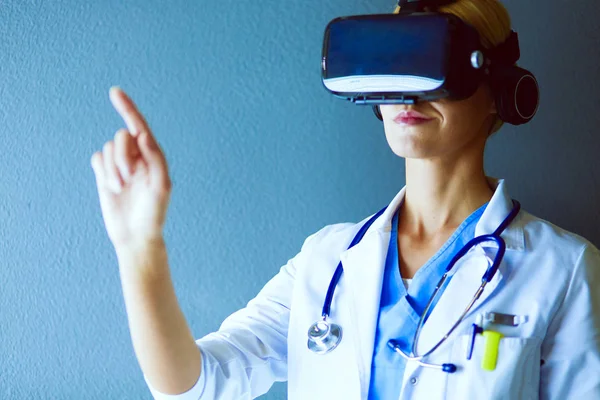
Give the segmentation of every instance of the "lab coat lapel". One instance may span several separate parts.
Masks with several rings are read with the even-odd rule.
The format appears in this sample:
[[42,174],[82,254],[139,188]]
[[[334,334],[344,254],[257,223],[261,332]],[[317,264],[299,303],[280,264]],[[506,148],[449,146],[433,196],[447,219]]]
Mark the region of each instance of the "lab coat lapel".
[[361,395],[363,399],[367,398],[369,385],[377,322],[378,318],[383,275],[390,237],[392,218],[404,197],[405,190],[403,188],[391,202],[383,214],[376,220],[360,242],[352,248],[342,253],[341,258],[343,269],[342,279],[346,279],[350,292],[351,298],[346,303],[350,309],[351,321],[351,328],[354,334],[357,359],[361,381]]
[[342,255],[342,262],[351,297],[347,303],[350,308],[351,321],[354,334],[357,359],[361,380],[361,387],[362,397],[366,399],[370,377],[370,370],[374,347],[376,327],[378,316],[385,258],[389,241],[389,235],[376,230],[368,233],[360,243]]
[[[420,356],[430,350],[450,329],[459,319],[481,284],[482,277],[489,266],[488,257],[493,260],[498,247],[492,242],[484,242],[467,253],[453,268],[454,274],[438,302],[423,327],[420,336],[417,350]],[[509,195],[504,181],[488,178],[490,185],[495,188],[495,192],[486,209],[475,229],[475,236],[493,233],[509,214],[513,207],[512,200]],[[518,215],[501,235],[506,244],[506,252],[515,251],[524,251],[524,234]],[[505,254],[498,270],[492,279],[486,286],[480,297],[474,304],[467,316],[477,311],[478,307],[490,296],[506,276],[507,270],[507,254]],[[454,331],[453,335],[460,334],[460,328],[456,328],[459,332]]]

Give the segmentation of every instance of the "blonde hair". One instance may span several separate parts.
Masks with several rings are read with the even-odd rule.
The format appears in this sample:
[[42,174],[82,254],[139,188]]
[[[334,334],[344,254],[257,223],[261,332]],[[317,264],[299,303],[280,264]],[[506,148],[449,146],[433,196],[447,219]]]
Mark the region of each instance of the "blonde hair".
[[[511,31],[511,20],[508,12],[499,0],[456,0],[455,2],[436,8],[437,12],[451,14],[459,18],[464,22],[476,29],[480,36],[482,45],[486,48],[494,47],[504,42],[508,37]],[[498,116],[490,132],[490,135],[498,131],[504,123]],[[397,14],[400,8],[398,5],[393,13]]]

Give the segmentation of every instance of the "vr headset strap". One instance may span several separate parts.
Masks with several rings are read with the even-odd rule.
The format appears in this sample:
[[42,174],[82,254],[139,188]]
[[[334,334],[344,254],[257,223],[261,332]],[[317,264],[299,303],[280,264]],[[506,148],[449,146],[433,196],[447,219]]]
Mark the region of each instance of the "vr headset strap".
[[501,44],[493,48],[485,51],[486,55],[490,60],[494,64],[508,65],[509,66],[515,64],[519,60],[520,56],[520,49],[518,39],[518,34],[512,30],[509,37]]
[[410,14],[424,11],[424,9],[429,7],[434,9],[441,6],[455,2],[457,0],[399,0],[398,5],[400,8],[399,15]]

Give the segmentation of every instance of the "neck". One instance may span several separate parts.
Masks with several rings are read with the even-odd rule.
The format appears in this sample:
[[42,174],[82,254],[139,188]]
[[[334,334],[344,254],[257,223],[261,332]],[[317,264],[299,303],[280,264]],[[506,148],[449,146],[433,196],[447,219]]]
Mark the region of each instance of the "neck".
[[469,215],[491,199],[493,192],[486,179],[483,167],[483,156],[469,160],[456,160],[449,162],[438,160],[406,159],[406,192],[400,215],[399,225],[404,233],[416,238],[427,239],[446,232],[455,230]]

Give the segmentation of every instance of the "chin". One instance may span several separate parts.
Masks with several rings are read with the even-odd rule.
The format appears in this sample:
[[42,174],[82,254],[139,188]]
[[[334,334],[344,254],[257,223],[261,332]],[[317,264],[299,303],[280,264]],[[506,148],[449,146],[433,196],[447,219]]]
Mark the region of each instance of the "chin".
[[437,132],[432,132],[432,130],[417,126],[409,126],[405,127],[396,125],[392,122],[392,126],[386,126],[385,133],[388,144],[393,152],[400,157],[405,158],[423,159],[432,157],[439,152],[440,142]]
[[426,151],[421,149],[411,148],[399,148],[396,146],[390,149],[399,157],[406,159],[430,159],[435,157],[436,152]]
[[399,140],[395,137],[392,141],[388,139],[388,144],[393,153],[400,157],[408,159],[425,159],[434,157],[438,154],[440,149],[436,146],[430,143],[427,143],[423,141]]

